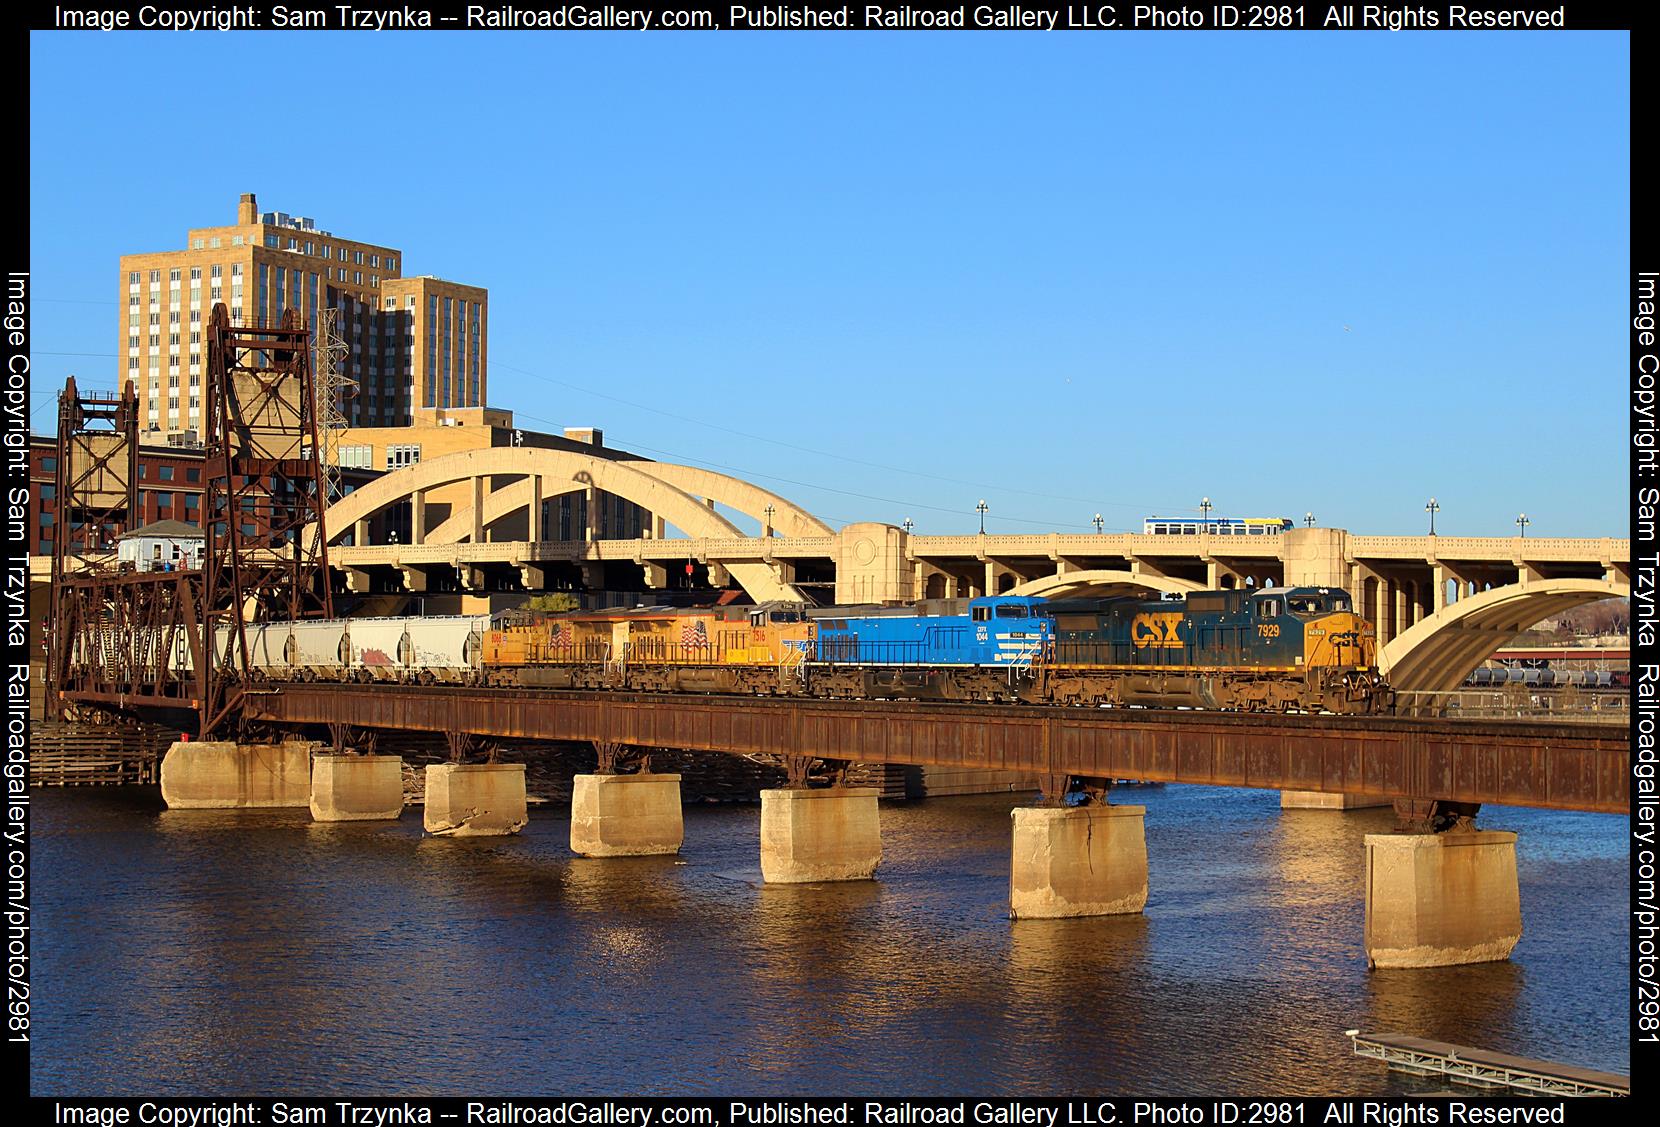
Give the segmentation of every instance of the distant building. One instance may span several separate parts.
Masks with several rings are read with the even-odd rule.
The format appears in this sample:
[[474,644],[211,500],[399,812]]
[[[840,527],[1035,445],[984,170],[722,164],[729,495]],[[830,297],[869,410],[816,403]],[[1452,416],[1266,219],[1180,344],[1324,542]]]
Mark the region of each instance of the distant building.
[[287,308],[297,308],[314,327],[320,308],[340,310],[338,330],[347,348],[342,373],[356,384],[356,393],[340,401],[347,422],[368,426],[410,425],[418,411],[483,405],[487,389],[487,290],[426,276],[404,277],[402,251],[320,231],[310,218],[260,211],[252,193],[241,196],[235,225],[188,230],[185,249],[124,255],[120,259],[119,382],[131,378],[140,402],[140,429],[158,444],[181,432],[202,432],[206,325],[214,303],[225,303],[234,321],[275,323]]
[[117,558],[119,563],[132,565],[139,572],[189,570],[201,567],[204,550],[205,538],[202,528],[174,520],[165,520],[152,523],[118,537]]

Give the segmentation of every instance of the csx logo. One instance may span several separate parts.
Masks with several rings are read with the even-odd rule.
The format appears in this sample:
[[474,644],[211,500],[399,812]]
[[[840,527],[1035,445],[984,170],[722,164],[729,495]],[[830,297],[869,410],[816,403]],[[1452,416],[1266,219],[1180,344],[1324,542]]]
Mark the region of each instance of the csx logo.
[[1163,614],[1139,614],[1133,619],[1130,632],[1133,645],[1137,648],[1181,648],[1183,644],[1177,632],[1183,615],[1176,613]]

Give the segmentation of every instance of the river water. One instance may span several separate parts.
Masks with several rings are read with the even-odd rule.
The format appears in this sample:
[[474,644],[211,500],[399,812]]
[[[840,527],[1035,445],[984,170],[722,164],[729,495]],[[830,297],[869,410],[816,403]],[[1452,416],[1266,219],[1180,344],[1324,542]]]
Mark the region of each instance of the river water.
[[1487,807],[1480,825],[1517,830],[1524,936],[1510,963],[1419,971],[1367,971],[1362,948],[1362,835],[1388,829],[1390,812],[1280,812],[1277,793],[1175,786],[1116,791],[1116,801],[1146,804],[1151,893],[1143,916],[1011,923],[1006,917],[1011,796],[883,805],[884,861],[875,882],[799,887],[760,885],[757,806],[689,807],[681,857],[591,861],[568,854],[569,821],[555,805],[535,809],[523,835],[498,840],[425,838],[416,809],[395,823],[312,824],[306,811],[164,811],[153,791],[36,791],[33,818],[35,1024],[30,1086],[35,1094],[381,1095],[779,1094],[1363,1094],[1440,1090],[1353,1056],[1343,1029],[1391,1030],[1626,1073],[1629,894],[1624,818]]

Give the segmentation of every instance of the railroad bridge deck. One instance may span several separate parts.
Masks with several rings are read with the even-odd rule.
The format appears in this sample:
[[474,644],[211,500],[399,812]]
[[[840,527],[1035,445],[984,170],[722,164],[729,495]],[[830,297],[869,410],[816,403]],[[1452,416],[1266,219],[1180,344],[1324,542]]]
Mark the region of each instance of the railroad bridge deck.
[[768,754],[909,765],[944,766],[1256,788],[1333,792],[1382,798],[1415,798],[1612,813],[1629,811],[1629,747],[1626,728],[1580,724],[1313,715],[1270,715],[1170,710],[1096,709],[877,701],[824,701],[744,697],[312,683],[258,688],[242,698],[246,719],[281,725],[344,723],[365,728],[467,733],[487,737],[580,741],[739,754]]

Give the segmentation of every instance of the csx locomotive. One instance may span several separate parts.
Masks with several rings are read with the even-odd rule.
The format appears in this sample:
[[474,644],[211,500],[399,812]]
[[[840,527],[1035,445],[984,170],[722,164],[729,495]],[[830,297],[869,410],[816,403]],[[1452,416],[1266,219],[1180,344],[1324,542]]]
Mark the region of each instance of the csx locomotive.
[[[1177,599],[1107,598],[1053,600],[1005,595],[913,608],[810,608],[776,602],[753,607],[649,608],[556,614],[324,620],[247,626],[253,678],[272,680],[416,681],[519,687],[984,701],[1245,710],[1359,712],[1385,710],[1393,698],[1376,670],[1375,632],[1340,589],[1301,587],[1195,592]],[[188,649],[180,645],[174,672],[188,672]]]

